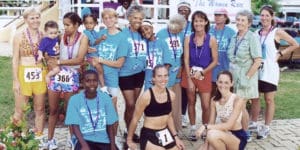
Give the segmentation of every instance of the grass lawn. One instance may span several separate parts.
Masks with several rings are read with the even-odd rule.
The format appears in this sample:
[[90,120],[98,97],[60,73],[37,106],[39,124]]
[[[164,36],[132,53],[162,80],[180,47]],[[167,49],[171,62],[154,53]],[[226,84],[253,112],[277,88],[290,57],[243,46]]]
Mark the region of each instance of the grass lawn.
[[[296,118],[300,118],[300,108],[299,110],[300,102],[300,71],[287,71],[281,73],[281,77],[279,86],[278,91],[276,95],[276,110],[275,119],[283,119]],[[12,75],[11,62],[11,58],[7,57],[0,57],[0,64],[1,62],[0,71],[1,72],[0,77],[0,127],[3,127],[10,118],[13,112],[14,104],[12,88]],[[262,99],[262,107],[265,107]]]

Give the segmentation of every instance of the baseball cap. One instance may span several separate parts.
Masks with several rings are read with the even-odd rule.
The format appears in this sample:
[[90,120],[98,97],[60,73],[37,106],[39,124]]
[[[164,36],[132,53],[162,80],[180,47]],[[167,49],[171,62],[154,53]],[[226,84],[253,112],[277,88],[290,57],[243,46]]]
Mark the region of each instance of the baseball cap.
[[218,8],[220,9],[216,9],[214,12],[214,14],[227,15],[228,15],[228,13],[226,9],[224,8]]

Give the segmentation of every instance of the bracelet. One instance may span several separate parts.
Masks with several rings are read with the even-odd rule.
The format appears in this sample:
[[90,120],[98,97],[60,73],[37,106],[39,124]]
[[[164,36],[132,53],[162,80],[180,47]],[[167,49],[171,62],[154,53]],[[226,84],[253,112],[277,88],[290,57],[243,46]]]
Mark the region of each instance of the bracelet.
[[281,51],[278,51],[279,54],[282,58],[283,55]]
[[179,135],[177,133],[173,135],[174,138]]

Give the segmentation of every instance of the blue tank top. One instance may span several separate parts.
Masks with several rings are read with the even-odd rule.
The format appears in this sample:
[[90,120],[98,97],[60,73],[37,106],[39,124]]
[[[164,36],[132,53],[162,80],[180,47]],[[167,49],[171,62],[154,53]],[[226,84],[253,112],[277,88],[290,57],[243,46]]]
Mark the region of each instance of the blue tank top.
[[189,51],[190,67],[195,66],[201,67],[204,69],[210,64],[212,60],[211,49],[209,45],[210,39],[210,35],[207,33],[205,37],[204,42],[202,45],[203,46],[196,46],[196,45],[193,40],[195,35],[193,32],[190,36],[189,49],[190,47]]

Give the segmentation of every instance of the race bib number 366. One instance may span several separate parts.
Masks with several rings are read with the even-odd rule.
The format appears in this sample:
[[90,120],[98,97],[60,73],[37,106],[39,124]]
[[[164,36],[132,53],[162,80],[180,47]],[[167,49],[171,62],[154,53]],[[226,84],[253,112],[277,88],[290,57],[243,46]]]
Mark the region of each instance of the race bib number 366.
[[24,71],[24,81],[27,82],[38,82],[42,81],[42,69],[40,68],[25,68]]
[[66,70],[62,70],[57,74],[55,76],[55,83],[65,84],[70,85],[72,85],[74,81],[73,80],[73,72]]

